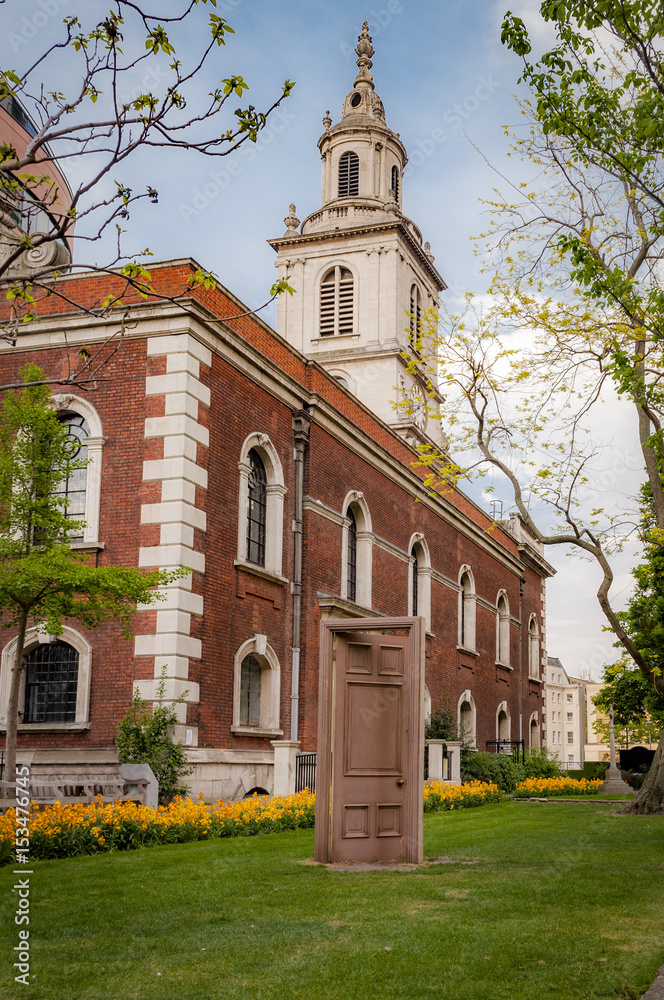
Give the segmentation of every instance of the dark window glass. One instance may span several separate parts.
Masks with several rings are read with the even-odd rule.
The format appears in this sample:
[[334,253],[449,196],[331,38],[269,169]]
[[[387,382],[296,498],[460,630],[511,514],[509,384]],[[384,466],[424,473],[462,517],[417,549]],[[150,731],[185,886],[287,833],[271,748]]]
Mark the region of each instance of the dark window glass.
[[[85,516],[87,466],[80,468],[69,468],[65,479],[61,482],[55,492],[55,496],[62,496],[64,501],[63,508],[67,517],[76,520],[83,520]],[[67,431],[69,439],[69,457],[70,462],[85,460],[87,456],[87,447],[84,440],[89,437],[89,429],[84,417],[74,413],[59,414],[58,419]],[[75,528],[70,535],[70,540],[74,542],[83,540],[83,528]]]
[[418,611],[418,558],[416,549],[413,547],[411,554],[413,560],[412,567],[412,615],[417,617]]
[[251,469],[248,479],[247,551],[247,560],[262,566],[265,565],[266,498],[267,477],[264,464],[259,454],[253,448],[249,453],[249,461]]
[[26,656],[25,704],[23,722],[28,723],[49,723],[74,722],[76,715],[76,701],[78,670],[78,652],[67,643],[58,642],[39,645]]
[[399,198],[399,171],[397,166],[393,166],[391,172],[391,188],[393,192],[395,200],[398,202]]
[[262,668],[256,655],[250,654],[242,660],[241,669],[240,698],[240,724],[248,726],[259,726],[260,721],[261,682]]
[[461,581],[462,593],[461,598],[461,626],[460,630],[461,634],[461,644],[465,647],[468,643],[468,637],[466,633],[466,602],[470,593],[470,587],[468,577],[464,575]]
[[357,196],[359,192],[359,158],[356,153],[349,151],[342,155],[339,162],[339,197],[352,196]]
[[356,601],[357,585],[357,526],[355,517],[351,508],[349,508],[346,515],[349,520],[348,533],[348,562],[347,595],[349,601]]

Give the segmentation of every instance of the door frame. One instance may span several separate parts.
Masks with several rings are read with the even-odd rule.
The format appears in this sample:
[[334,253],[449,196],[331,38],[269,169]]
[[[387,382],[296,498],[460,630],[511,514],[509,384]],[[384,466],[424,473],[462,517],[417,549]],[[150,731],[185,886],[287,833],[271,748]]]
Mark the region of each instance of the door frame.
[[389,635],[406,630],[408,641],[408,669],[415,665],[417,674],[410,686],[410,697],[406,716],[416,720],[416,725],[408,731],[406,746],[404,810],[407,818],[404,839],[405,862],[420,864],[423,859],[423,826],[424,738],[423,714],[424,686],[425,618],[419,617],[397,617],[329,619],[321,621],[319,683],[318,738],[315,826],[315,860],[320,863],[329,863],[331,854],[331,841],[332,763],[336,677],[336,661],[333,657],[335,634],[352,632]]

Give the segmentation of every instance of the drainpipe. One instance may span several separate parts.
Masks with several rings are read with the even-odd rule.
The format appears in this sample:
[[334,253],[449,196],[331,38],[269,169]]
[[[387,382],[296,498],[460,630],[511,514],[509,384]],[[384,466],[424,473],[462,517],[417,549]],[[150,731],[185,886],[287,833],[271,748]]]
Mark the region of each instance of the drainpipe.
[[293,597],[291,691],[291,718],[290,741],[298,742],[300,670],[300,652],[301,630],[303,544],[304,453],[309,437],[311,418],[305,409],[294,411],[292,418],[292,425],[295,443],[294,451],[295,471],[295,507],[293,523],[294,547],[294,555],[291,591]]
[[523,656],[523,649],[524,635],[522,615],[522,602],[526,580],[522,577],[519,581],[519,659],[518,663],[519,679],[518,691],[519,709],[519,741],[523,740],[523,703],[522,680]]

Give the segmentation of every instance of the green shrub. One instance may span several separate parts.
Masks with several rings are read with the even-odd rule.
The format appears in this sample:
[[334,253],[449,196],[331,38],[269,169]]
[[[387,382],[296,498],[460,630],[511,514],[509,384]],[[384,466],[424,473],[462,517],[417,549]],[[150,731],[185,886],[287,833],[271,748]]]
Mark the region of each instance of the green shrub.
[[560,776],[562,772],[559,761],[551,755],[546,747],[527,749],[522,762],[521,756],[495,753],[474,753],[466,750],[462,752],[461,767],[462,782],[474,780],[495,782],[503,792],[513,792],[517,784],[527,778],[547,778]]
[[524,763],[525,777],[547,778],[560,776],[563,772],[558,758],[552,755],[547,747],[537,747],[525,750]]
[[[167,804],[177,795],[185,796],[189,790],[188,786],[181,784],[179,779],[193,772],[193,767],[189,766],[182,741],[174,742],[171,738],[169,731],[178,721],[173,704],[162,705],[165,683],[162,670],[162,678],[157,688],[158,700],[151,709],[147,702],[141,698],[137,688],[134,693],[130,708],[118,724],[115,742],[119,763],[148,763],[159,783],[159,804]],[[183,694],[175,703],[184,699]]]

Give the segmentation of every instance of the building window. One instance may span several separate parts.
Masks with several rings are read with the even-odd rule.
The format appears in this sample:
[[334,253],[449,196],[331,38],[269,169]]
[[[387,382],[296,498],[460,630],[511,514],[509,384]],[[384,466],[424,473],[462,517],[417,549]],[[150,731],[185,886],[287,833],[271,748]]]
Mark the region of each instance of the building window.
[[530,724],[529,728],[530,740],[529,744],[531,748],[540,747],[540,732],[537,714],[535,712],[530,719]]
[[342,155],[339,161],[339,184],[338,191],[339,197],[357,196],[359,192],[359,156],[350,150]]
[[474,745],[476,738],[476,707],[470,690],[465,690],[459,699],[458,706],[458,724],[459,738],[467,744]]
[[105,443],[100,419],[96,410],[88,401],[72,395],[59,394],[51,398],[58,412],[58,418],[66,429],[71,441],[71,460],[86,460],[85,467],[70,470],[66,479],[60,484],[57,492],[63,497],[65,513],[74,520],[83,520],[85,524],[74,531],[70,537],[73,544],[98,544],[100,511],[102,451]]
[[256,634],[239,648],[235,656],[233,712],[233,723],[231,728],[234,733],[260,735],[282,735],[279,725],[280,679],[280,664],[275,652],[268,643],[265,635]]
[[568,744],[572,744],[574,741],[574,735],[571,731],[567,733],[567,740]]
[[[60,482],[54,495],[62,497],[62,509],[64,514],[73,520],[84,521],[86,512],[86,493],[87,465],[72,468],[68,465],[66,478]],[[73,413],[58,413],[58,419],[66,431],[69,439],[68,462],[74,464],[87,461],[86,441],[90,436],[88,424],[81,415]],[[84,541],[84,528],[80,526],[72,529],[70,536],[72,542]]]
[[[62,635],[52,641],[34,628],[27,629],[25,645],[25,664],[19,693],[20,723],[44,726],[69,726],[82,728],[88,724],[89,698],[92,658],[92,650],[86,639],[72,628],[64,625]],[[5,726],[12,671],[14,665],[17,641],[14,637],[5,645],[0,658],[0,725]]]
[[[529,669],[529,676],[537,679],[540,675],[539,667],[540,653],[540,643],[538,622],[534,614],[529,621],[529,653],[528,657]],[[558,694],[558,702],[561,700],[560,694]]]
[[573,721],[573,713],[571,712],[567,712],[567,721],[568,723],[572,723]]
[[417,347],[417,343],[421,335],[422,323],[421,325],[422,314],[421,295],[417,285],[412,285],[410,295],[410,313],[409,334],[410,342],[413,347]]
[[241,664],[240,693],[240,724],[248,726],[258,726],[260,722],[261,680],[262,667],[259,660],[253,653],[244,658]]
[[561,694],[562,693],[558,692],[557,697],[557,703],[560,704],[561,702]]
[[398,203],[399,201],[399,171],[398,166],[394,165],[391,170],[391,189],[393,193],[395,201]]
[[351,491],[345,498],[343,509],[342,547],[341,552],[341,597],[366,608],[371,608],[372,594],[372,569],[373,547],[371,521],[368,506],[361,492]]
[[60,723],[75,722],[78,673],[78,652],[72,646],[62,642],[39,644],[27,654],[26,661],[25,691],[23,723]]
[[357,524],[355,516],[350,506],[345,514],[348,520],[347,551],[347,599],[355,603],[357,594]]
[[499,664],[510,665],[510,616],[508,603],[505,595],[501,594],[498,599],[497,604],[498,617],[497,615],[496,657]]
[[412,616],[418,616],[418,555],[417,550],[414,546],[411,551],[411,556],[412,564],[411,568],[412,580],[412,587],[411,610]]
[[574,758],[572,754],[568,755],[568,763],[572,763],[574,762]]
[[354,323],[354,281],[352,273],[349,269],[337,264],[326,273],[321,283],[320,292],[320,336],[324,337],[336,335],[348,335],[353,333]]
[[281,579],[283,547],[283,512],[286,489],[279,456],[270,439],[264,434],[252,433],[243,442],[239,464],[238,549],[236,565],[259,568]]
[[568,703],[572,703],[573,699],[573,698],[572,694],[567,694],[566,696],[566,700]]
[[248,479],[247,539],[246,556],[247,560],[261,566],[265,566],[265,536],[267,505],[266,501],[267,493],[267,478],[264,463],[256,450],[252,449],[249,453],[250,472]]
[[459,619],[458,640],[460,645],[465,648],[474,651],[475,647],[476,596],[472,574],[468,567],[463,567],[460,575],[459,610]]

